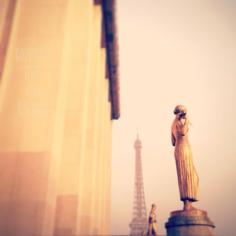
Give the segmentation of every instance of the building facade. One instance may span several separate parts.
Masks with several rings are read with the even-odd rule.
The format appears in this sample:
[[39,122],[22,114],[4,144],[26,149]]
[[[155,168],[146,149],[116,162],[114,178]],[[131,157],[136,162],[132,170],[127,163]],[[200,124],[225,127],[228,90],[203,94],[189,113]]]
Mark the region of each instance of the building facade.
[[0,140],[0,235],[9,236],[65,236],[93,234],[108,234],[110,223],[111,146],[111,137],[112,119],[119,119],[119,93],[115,12],[114,0],[95,1],[91,0],[1,0],[0,5]]

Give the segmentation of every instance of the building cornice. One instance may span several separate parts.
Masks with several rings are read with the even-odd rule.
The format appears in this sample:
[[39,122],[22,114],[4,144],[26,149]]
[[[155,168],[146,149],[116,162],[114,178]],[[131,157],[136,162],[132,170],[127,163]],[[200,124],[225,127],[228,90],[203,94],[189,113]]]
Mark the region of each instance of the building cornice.
[[112,119],[118,119],[120,116],[120,105],[119,82],[119,73],[118,69],[119,65],[118,56],[118,43],[117,36],[116,13],[116,1],[114,0],[101,0],[102,8],[103,12],[103,16],[105,39],[105,43],[107,59],[108,72],[108,76],[110,83],[110,95],[112,110]]

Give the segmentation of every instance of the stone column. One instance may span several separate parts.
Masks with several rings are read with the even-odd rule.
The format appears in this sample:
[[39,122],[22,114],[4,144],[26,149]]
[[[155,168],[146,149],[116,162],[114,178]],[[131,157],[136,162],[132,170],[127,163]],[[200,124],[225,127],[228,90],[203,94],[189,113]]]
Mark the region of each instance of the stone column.
[[[51,235],[52,229],[54,209],[53,210],[56,194],[56,184],[58,180],[60,160],[60,143],[62,136],[60,132],[63,126],[60,116],[62,108],[61,103],[63,90],[63,84],[68,80],[63,76],[64,66],[64,47],[65,23],[67,16],[67,1],[48,1],[42,0],[34,1],[22,0],[16,2],[14,13],[10,10],[6,17],[6,21],[0,30],[6,44],[4,54],[0,54],[1,60],[5,59],[2,70],[0,90],[0,156],[1,160],[0,167],[1,178],[0,183],[0,235],[34,236]],[[8,14],[12,15],[10,32],[2,31],[3,28],[8,28]],[[8,1],[10,5],[15,1]]]

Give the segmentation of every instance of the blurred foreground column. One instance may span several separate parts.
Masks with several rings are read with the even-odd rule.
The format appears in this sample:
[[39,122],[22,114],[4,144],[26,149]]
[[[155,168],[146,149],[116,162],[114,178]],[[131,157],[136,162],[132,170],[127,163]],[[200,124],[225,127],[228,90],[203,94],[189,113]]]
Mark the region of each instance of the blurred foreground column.
[[112,119],[119,119],[119,103],[117,65],[116,30],[114,16],[114,1],[73,0],[23,0],[17,1],[3,0],[0,4],[0,70],[1,74],[0,97],[0,235],[9,236],[69,235],[82,234],[109,233],[111,137],[111,127]]

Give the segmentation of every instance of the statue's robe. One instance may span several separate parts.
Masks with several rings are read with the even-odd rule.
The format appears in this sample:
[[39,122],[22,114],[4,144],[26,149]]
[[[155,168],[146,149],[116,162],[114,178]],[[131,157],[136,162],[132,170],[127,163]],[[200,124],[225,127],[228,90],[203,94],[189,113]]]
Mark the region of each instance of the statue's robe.
[[156,215],[155,213],[151,211],[149,217],[149,218],[148,222],[149,220],[148,229],[147,235],[151,235],[153,236],[153,235],[157,236],[157,222]]
[[183,201],[187,200],[192,201],[197,201],[198,199],[197,195],[198,193],[198,189],[199,179],[193,164],[191,148],[188,139],[188,134],[187,136],[189,123],[188,119],[185,120],[185,122],[181,122],[177,117],[173,122],[172,127],[172,143],[175,147],[175,153],[174,151],[175,156],[177,173],[178,177],[178,182],[180,194],[180,199]]

